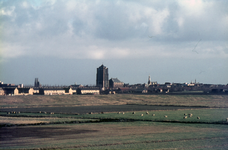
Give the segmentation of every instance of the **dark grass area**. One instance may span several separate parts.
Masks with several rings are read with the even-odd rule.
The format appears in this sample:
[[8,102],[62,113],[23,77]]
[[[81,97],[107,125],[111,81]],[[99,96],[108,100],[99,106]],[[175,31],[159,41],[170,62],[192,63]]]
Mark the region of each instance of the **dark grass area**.
[[1,108],[1,111],[4,112],[9,112],[13,111],[18,112],[40,112],[38,111],[47,112],[63,113],[72,114],[84,114],[92,112],[95,113],[106,112],[110,112],[129,111],[141,111],[146,110],[144,111],[155,110],[169,110],[188,109],[205,108],[209,108],[205,106],[169,106],[143,105],[104,105],[102,106],[88,106],[70,107],[48,107],[30,108]]

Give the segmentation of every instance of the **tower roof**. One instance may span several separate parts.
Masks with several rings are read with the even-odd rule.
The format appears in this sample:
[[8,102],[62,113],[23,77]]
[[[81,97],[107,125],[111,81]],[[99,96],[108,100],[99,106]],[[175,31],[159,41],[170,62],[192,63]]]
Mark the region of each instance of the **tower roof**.
[[105,68],[106,70],[107,67],[102,64],[99,68]]

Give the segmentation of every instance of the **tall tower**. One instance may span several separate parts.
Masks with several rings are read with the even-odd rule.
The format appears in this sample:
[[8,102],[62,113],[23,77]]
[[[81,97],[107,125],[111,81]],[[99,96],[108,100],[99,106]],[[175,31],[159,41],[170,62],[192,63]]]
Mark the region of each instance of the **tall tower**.
[[40,87],[40,82],[39,84],[38,78],[35,78],[34,88],[35,87]]
[[108,75],[109,76],[108,72],[108,68],[106,67],[102,64],[98,69],[97,67],[96,82],[96,86],[98,87],[102,87],[100,88],[104,89],[109,87],[109,79]]

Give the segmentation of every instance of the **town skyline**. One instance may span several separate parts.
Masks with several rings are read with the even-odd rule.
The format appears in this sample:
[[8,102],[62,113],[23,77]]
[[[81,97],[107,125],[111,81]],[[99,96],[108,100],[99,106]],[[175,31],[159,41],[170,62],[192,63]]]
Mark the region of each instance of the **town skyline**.
[[[171,81],[159,82],[156,80],[151,80],[151,75],[149,75],[147,76],[147,80],[146,82],[130,83],[125,82],[117,77],[109,77],[109,71],[108,73],[109,68],[102,63],[99,67],[97,67],[95,75],[96,81],[95,79],[96,83],[94,84],[82,84],[79,82],[73,82],[70,84],[57,84],[59,83],[51,84],[47,84],[40,82],[39,78],[37,77],[33,78],[36,80],[32,84],[16,83],[16,84],[11,82],[7,82],[7,83],[0,80],[1,82],[6,84],[21,85],[28,86],[32,87],[32,86],[36,87],[43,86],[65,86],[76,85],[91,86],[95,86],[99,87],[99,84],[103,84],[102,81],[103,83],[103,77],[101,77],[102,79],[99,79],[101,81],[98,82],[98,77],[99,76],[101,76],[97,73],[102,74],[103,70],[100,69],[103,68],[107,71],[105,71],[108,76],[105,77],[107,81],[104,81],[107,82],[108,82],[108,80],[115,78],[119,80],[125,84],[133,85],[136,84],[146,84],[150,81],[151,82],[156,82],[157,84],[172,83],[179,83],[183,84],[192,83],[209,84],[220,85],[227,85],[228,83],[205,83],[197,81],[197,79],[193,80],[192,80],[189,82],[173,82]],[[108,85],[104,86],[107,87],[108,87]],[[27,83],[26,81],[25,83]],[[108,83],[104,83],[106,84]]]

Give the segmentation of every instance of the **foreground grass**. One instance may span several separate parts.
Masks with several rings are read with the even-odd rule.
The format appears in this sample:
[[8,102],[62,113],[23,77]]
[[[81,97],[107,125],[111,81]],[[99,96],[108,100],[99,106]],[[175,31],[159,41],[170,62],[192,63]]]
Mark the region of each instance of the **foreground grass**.
[[[39,127],[33,126],[33,130],[42,134],[42,133],[48,135],[45,137],[37,137],[36,135],[27,133],[25,131],[26,136],[14,138],[9,141],[1,141],[1,149],[21,149],[44,148],[51,149],[49,148],[62,149],[163,149],[167,148],[190,149],[205,149],[209,148],[214,149],[227,149],[228,134],[228,130],[227,126],[223,125],[197,124],[162,123],[154,122],[149,122],[145,121],[143,122],[132,122],[106,123],[84,124],[48,125]],[[21,128],[25,128],[29,131],[29,128],[23,127],[11,127],[12,130],[20,131]],[[88,132],[78,134],[77,131],[86,131]],[[59,135],[55,133],[57,132],[68,133]],[[60,128],[54,130],[51,128]]]

